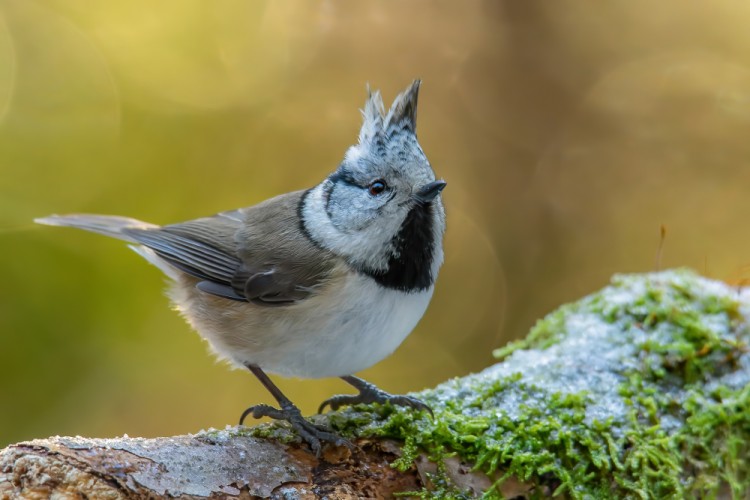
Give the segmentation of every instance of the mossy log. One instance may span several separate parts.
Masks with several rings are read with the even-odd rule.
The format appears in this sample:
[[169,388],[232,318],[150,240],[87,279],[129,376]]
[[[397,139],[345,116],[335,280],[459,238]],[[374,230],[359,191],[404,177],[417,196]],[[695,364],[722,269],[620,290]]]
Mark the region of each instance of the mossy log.
[[108,439],[54,438],[17,444],[0,451],[0,498],[21,496],[31,498],[144,498],[167,496],[186,498],[384,498],[402,491],[425,498],[516,497],[626,498],[747,497],[750,491],[750,293],[682,270],[640,275],[616,276],[609,287],[542,318],[526,338],[495,352],[502,361],[480,373],[452,380],[416,395],[432,406],[435,417],[389,406],[359,406],[313,418],[357,443],[356,449],[326,447],[319,460],[282,425],[271,424],[158,439]]

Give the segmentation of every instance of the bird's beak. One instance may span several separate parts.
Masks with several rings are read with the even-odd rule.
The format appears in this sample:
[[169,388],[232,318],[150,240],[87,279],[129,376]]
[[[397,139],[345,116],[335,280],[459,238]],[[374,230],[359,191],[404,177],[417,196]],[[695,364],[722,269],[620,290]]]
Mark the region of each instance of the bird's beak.
[[439,180],[427,184],[422,187],[414,194],[414,198],[418,201],[422,203],[426,203],[432,200],[446,187],[447,183],[445,181]]

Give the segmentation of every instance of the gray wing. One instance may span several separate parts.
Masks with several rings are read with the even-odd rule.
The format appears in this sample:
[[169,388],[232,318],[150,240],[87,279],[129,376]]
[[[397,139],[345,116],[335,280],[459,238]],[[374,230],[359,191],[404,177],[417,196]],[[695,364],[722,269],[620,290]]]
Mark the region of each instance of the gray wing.
[[298,191],[273,198],[253,207],[234,212],[243,221],[236,235],[237,253],[242,263],[231,283],[233,290],[251,301],[268,305],[281,305],[296,302],[305,299],[326,283],[338,261],[334,255],[313,243],[303,231],[299,217],[299,207],[305,192]]
[[302,194],[298,192],[276,197],[255,206],[156,229],[136,229],[124,231],[133,239],[150,248],[173,266],[200,280],[197,286],[203,292],[238,301],[248,301],[264,305],[286,305],[304,300],[325,281],[333,267],[333,259],[329,253],[316,247],[301,231],[297,211]]
[[188,274],[200,279],[222,283],[230,283],[241,263],[237,256],[223,251],[211,243],[197,239],[189,235],[171,232],[168,227],[157,229],[127,229],[123,231],[136,242],[152,250],[161,258],[173,266]]
[[86,215],[54,216],[37,220],[41,223],[76,227],[143,245],[172,266],[199,280],[196,286],[201,291],[229,299],[267,305],[283,305],[297,302],[306,298],[327,279],[333,266],[333,260],[328,253],[315,247],[301,231],[297,219],[297,208],[302,192],[296,192],[274,198],[253,207],[222,213],[214,216],[161,227],[119,217]]

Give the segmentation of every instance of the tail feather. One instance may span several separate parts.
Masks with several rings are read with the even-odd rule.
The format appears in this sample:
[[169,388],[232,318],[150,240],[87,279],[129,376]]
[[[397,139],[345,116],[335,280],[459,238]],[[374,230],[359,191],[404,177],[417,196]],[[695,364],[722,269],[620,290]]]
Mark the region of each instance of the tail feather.
[[115,238],[133,243],[138,243],[132,237],[124,233],[123,230],[136,228],[141,229],[154,229],[160,226],[125,217],[115,216],[80,214],[71,214],[69,215],[53,215],[46,217],[34,219],[36,223],[53,226],[73,227]]

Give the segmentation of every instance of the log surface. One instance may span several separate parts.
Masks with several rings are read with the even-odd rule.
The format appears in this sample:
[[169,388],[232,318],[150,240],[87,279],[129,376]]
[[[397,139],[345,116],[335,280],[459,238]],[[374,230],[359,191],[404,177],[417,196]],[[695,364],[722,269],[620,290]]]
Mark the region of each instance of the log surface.
[[231,430],[156,439],[133,438],[97,439],[58,437],[15,444],[0,451],[0,498],[94,498],[108,499],[169,497],[188,498],[387,498],[398,492],[420,490],[423,484],[417,467],[401,473],[389,465],[398,457],[399,449],[393,442],[361,440],[353,451],[343,447],[327,447],[319,460],[307,448],[244,436]]

